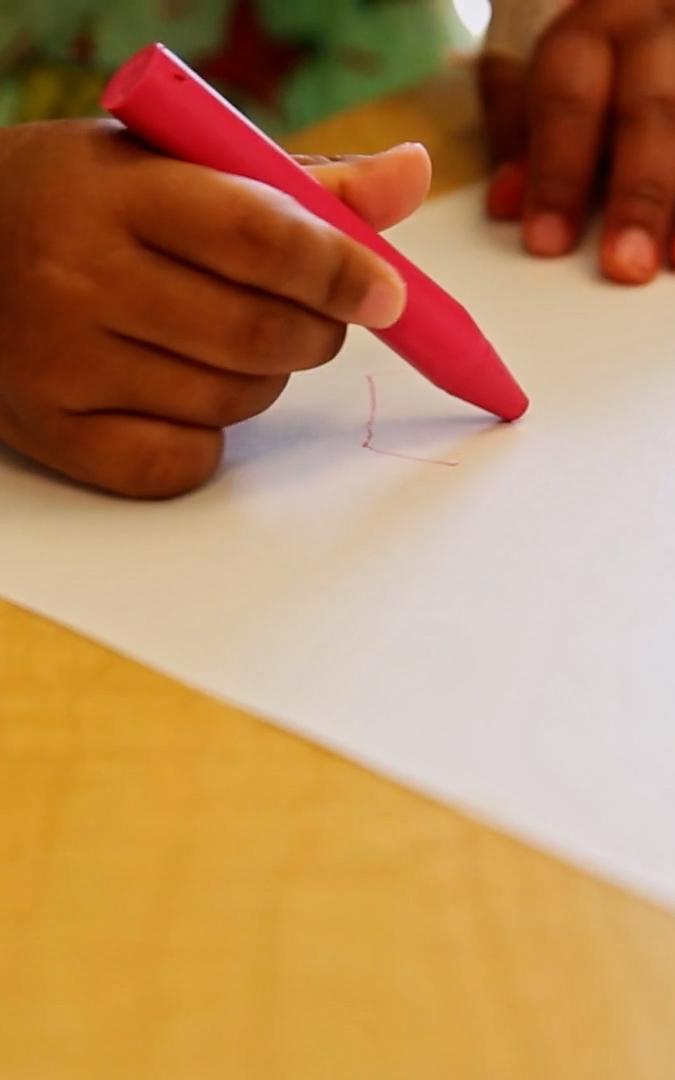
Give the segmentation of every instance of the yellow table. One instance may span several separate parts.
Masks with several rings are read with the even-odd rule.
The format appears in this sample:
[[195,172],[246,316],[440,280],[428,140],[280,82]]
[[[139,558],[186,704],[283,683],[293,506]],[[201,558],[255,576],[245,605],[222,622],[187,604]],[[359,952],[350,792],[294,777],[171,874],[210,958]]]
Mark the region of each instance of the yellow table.
[[[40,619],[2,603],[0,623],[0,1080],[523,1080],[671,1080],[675,1075],[675,922],[669,915],[266,725],[224,707]],[[464,82],[449,75],[422,90],[357,111],[295,141],[296,148],[369,150],[404,138],[425,140],[433,150],[440,187],[477,175],[482,165]]]

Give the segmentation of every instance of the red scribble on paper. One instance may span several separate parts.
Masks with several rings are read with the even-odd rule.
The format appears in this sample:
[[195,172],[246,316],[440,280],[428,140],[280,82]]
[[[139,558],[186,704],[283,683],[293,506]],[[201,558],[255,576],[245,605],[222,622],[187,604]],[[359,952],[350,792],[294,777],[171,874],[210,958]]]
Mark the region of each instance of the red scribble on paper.
[[368,375],[366,379],[368,385],[369,407],[365,436],[362,446],[365,449],[381,455],[424,464],[429,464],[450,467],[458,466],[458,461],[427,458],[398,451],[383,449],[374,444],[378,407],[377,390],[374,376]]

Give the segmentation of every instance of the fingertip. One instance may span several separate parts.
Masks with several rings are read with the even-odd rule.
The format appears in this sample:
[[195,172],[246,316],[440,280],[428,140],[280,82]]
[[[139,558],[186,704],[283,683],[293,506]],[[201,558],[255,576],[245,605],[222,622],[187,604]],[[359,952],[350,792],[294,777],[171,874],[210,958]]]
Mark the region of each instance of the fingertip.
[[645,229],[632,226],[619,231],[606,234],[601,244],[600,263],[602,273],[611,280],[620,284],[633,285],[647,284],[656,276],[661,264],[660,252],[656,241]]
[[576,241],[575,231],[571,224],[561,214],[548,212],[541,212],[529,216],[524,223],[523,232],[523,242],[526,249],[530,254],[545,258],[558,257],[567,254],[574,248]]
[[367,293],[354,314],[351,321],[368,328],[382,330],[390,327],[396,323],[402,315],[405,309],[407,301],[407,288],[405,283],[394,270],[376,279],[371,285]]
[[418,142],[407,142],[395,146],[361,161],[360,166],[364,172],[369,171],[383,182],[389,180],[391,206],[387,206],[387,199],[383,200],[381,210],[388,222],[381,227],[387,228],[389,224],[394,224],[416,210],[429,194],[432,178],[433,168],[429,152],[423,144]]
[[419,142],[405,142],[389,149],[379,156],[406,158],[415,161],[420,183],[425,189],[425,194],[428,193],[431,182],[433,169],[430,155],[425,145]]
[[416,210],[427,196],[431,181],[431,161],[425,148],[419,143],[405,143],[371,156],[315,167],[310,170],[318,180],[378,230],[385,229],[402,220]]

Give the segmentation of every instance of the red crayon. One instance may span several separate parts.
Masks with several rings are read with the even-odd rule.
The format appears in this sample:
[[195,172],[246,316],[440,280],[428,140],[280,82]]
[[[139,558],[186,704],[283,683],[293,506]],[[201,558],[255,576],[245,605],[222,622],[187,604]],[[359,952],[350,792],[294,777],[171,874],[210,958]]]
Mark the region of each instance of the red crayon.
[[131,59],[113,77],[104,94],[103,106],[150,146],[177,159],[263,182],[292,196],[308,210],[386,259],[406,281],[408,300],[403,316],[390,328],[376,333],[378,337],[438,387],[509,422],[523,415],[529,403],[526,396],[466,310],[298,164],[163,45],[149,45]]

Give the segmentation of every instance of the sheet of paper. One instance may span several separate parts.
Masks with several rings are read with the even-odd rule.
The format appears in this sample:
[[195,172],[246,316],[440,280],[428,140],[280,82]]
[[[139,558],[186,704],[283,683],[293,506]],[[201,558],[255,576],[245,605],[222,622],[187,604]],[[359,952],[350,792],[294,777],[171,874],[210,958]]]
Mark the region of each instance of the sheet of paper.
[[432,204],[398,231],[397,242],[471,308],[532,395],[532,412],[518,425],[504,426],[432,388],[367,333],[355,333],[340,360],[322,371],[297,378],[278,407],[229,435],[229,466],[205,491],[164,504],[135,504],[79,490],[6,455],[0,458],[0,593],[213,694],[221,696],[608,876],[675,905],[675,282],[667,274],[649,289],[628,291],[597,280],[591,249],[562,263],[534,262],[521,255],[513,232],[481,223],[479,194],[474,189]]

